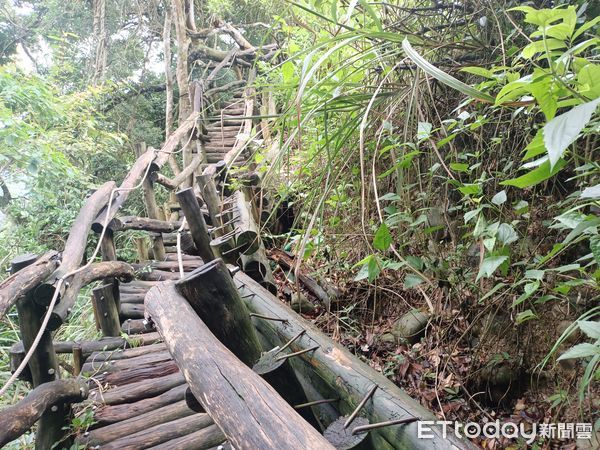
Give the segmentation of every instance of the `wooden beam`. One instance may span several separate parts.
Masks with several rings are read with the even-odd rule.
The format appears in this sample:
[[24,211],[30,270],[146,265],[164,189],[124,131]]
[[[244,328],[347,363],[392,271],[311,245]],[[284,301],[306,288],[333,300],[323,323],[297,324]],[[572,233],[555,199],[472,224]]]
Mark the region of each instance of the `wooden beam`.
[[[46,282],[42,284],[35,290],[34,297],[35,301],[43,306],[47,306],[53,297],[58,279],[75,270],[81,265],[91,225],[101,209],[107,204],[111,192],[115,187],[115,183],[111,181],[104,184],[88,198],[74,221],[62,254],[62,260],[60,265],[49,278]],[[67,286],[63,283],[63,289]]]
[[135,277],[133,265],[120,261],[105,261],[91,264],[87,269],[76,274],[65,289],[60,302],[54,309],[48,324],[48,329],[53,331],[59,328],[67,319],[70,314],[75,303],[80,290],[85,286],[95,281],[110,278],[117,278],[125,282],[131,281]]
[[334,449],[321,435],[298,415],[295,410],[284,401],[270,385],[235,357],[211,332],[176,288],[174,283],[166,282],[151,289],[146,296],[146,308],[166,342],[170,352],[185,376],[194,394],[235,448],[324,450]]
[[113,200],[110,210],[106,208],[96,217],[91,226],[94,232],[101,233],[104,223],[110,223],[115,216],[122,207],[135,186],[137,186],[141,177],[146,173],[148,167],[155,158],[155,151],[151,148],[138,155],[137,159],[119,187],[121,189]]
[[0,318],[2,318],[17,301],[29,292],[36,287],[56,270],[60,263],[59,258],[59,253],[55,251],[50,251],[35,260],[32,264],[8,277],[0,283]]
[[115,218],[111,223],[111,228],[115,231],[138,230],[159,233],[165,233],[177,231],[181,225],[181,221],[166,221],[134,216],[121,216],[123,217]]
[[86,383],[82,380],[78,379],[70,379],[68,380],[58,380],[41,385],[32,391],[23,399],[16,404],[0,410],[0,447],[2,447],[20,436],[32,427],[45,412],[51,412],[54,407],[70,403],[79,402],[87,398],[88,390]]

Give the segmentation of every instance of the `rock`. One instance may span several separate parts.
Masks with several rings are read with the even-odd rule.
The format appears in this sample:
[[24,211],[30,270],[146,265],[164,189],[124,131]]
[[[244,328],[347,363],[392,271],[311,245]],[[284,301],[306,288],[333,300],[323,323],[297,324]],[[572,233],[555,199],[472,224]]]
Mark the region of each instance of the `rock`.
[[413,309],[397,320],[393,326],[391,333],[398,339],[406,340],[411,343],[416,342],[424,332],[429,319],[429,314],[416,309]]
[[291,297],[291,308],[295,311],[301,313],[312,313],[316,308],[306,297],[303,293],[293,293]]
[[382,334],[379,338],[382,343],[389,343],[393,344],[397,343],[397,339],[395,335],[393,333],[389,332]]

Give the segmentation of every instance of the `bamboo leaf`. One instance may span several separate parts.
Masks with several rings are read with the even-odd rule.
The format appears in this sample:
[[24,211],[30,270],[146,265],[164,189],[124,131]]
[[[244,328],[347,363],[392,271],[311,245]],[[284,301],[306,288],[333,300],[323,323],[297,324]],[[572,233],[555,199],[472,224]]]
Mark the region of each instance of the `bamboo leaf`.
[[450,87],[466,95],[488,103],[494,103],[494,99],[493,97],[474,88],[464,83],[436,67],[430,63],[417,52],[412,47],[409,41],[405,38],[402,43],[402,46],[406,54],[415,64],[429,75]]

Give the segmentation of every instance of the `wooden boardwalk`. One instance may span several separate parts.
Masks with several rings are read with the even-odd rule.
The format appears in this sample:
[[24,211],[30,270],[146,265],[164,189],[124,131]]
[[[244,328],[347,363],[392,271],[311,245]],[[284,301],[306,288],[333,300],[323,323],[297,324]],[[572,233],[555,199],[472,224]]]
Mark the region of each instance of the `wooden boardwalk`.
[[[36,448],[44,450],[61,440],[69,449],[71,439],[82,449],[250,449],[331,450],[335,448],[394,449],[406,448],[473,449],[469,441],[444,436],[434,428],[432,440],[419,440],[415,421],[435,417],[388,380],[331,339],[276,298],[277,289],[260,235],[268,203],[261,189],[261,173],[251,161],[250,143],[255,129],[253,91],[247,87],[199,122],[202,116],[198,110],[175,131],[159,151],[138,146],[138,158],[117,190],[115,182],[107,182],[88,198],[74,223],[62,254],[26,255],[13,261],[11,277],[0,286],[0,313],[17,303],[22,341],[11,348],[12,375],[31,382],[35,389],[25,399],[0,414],[0,445],[10,442],[37,423]],[[103,283],[91,291],[96,323],[105,338],[84,342],[56,342],[51,334],[69,319],[80,289],[97,280]],[[114,235],[134,230],[148,233],[150,248],[137,239],[137,261],[117,261]],[[195,137],[195,151],[183,156],[188,165],[171,179],[158,173],[182,139]],[[131,191],[141,187],[148,217],[119,216],[118,212]],[[99,234],[101,261],[82,262],[90,231]],[[58,355],[72,355],[71,379],[59,380]],[[154,192],[156,182],[170,190],[170,201],[160,210]],[[301,277],[300,282],[327,295],[317,283]],[[233,166],[242,166],[233,184],[230,175]],[[295,264],[287,258],[281,269],[288,270]]]

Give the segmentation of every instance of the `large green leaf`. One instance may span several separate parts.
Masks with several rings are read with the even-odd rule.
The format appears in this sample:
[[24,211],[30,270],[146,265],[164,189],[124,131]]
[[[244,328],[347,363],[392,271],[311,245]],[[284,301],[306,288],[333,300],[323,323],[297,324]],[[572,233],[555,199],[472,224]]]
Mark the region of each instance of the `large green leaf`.
[[484,259],[480,267],[476,280],[478,280],[482,277],[490,277],[504,262],[508,260],[508,256],[493,256]]
[[457,79],[431,64],[416,51],[412,47],[409,41],[405,38],[402,43],[402,46],[407,56],[420,68],[429,75],[450,87],[468,96],[490,103],[495,102],[493,97],[466,84]]
[[572,359],[577,358],[583,358],[600,354],[600,347],[590,343],[582,343],[572,347],[566,352],[559,357],[558,360]]
[[515,186],[522,189],[536,185],[550,178],[560,171],[566,164],[566,161],[561,159],[551,170],[549,161],[545,162],[535,169],[517,178],[504,181],[499,184],[503,185]]
[[392,237],[388,228],[385,222],[382,222],[375,235],[374,238],[373,244],[376,249],[380,251],[384,251],[388,249],[392,242]]
[[597,185],[585,188],[581,195],[581,198],[598,199],[600,198],[600,184],[597,184]]
[[569,111],[556,117],[546,124],[543,129],[544,144],[548,152],[551,169],[555,166],[562,156],[569,145],[573,143],[590,120],[597,107],[600,103],[600,97],[592,101],[576,106]]

